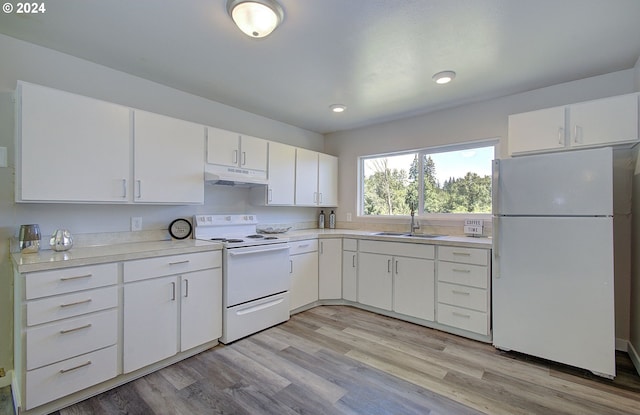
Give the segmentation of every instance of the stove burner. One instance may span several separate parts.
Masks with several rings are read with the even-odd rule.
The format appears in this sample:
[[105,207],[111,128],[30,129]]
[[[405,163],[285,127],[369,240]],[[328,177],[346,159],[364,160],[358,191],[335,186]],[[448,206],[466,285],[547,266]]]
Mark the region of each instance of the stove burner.
[[268,236],[263,238],[266,240],[273,240],[278,239],[277,237],[273,236]]
[[246,238],[256,239],[260,239],[265,237],[262,235],[257,234],[254,234],[246,236]]
[[244,241],[241,239],[226,239],[225,242],[230,243],[240,243]]
[[226,241],[226,238],[210,238],[211,241],[219,241],[221,242]]

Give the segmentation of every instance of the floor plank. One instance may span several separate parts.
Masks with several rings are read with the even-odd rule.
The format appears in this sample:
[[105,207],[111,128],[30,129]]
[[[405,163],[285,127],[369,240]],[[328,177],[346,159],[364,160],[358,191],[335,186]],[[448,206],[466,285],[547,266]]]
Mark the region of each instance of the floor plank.
[[127,414],[310,414],[425,415],[532,414],[587,415],[640,414],[640,378],[625,353],[617,353],[618,375],[614,381],[599,378],[586,371],[515,353],[499,351],[490,345],[347,306],[321,306],[295,315],[287,322],[226,346],[222,345],[115,389],[59,411],[55,415],[89,414],[104,415]]

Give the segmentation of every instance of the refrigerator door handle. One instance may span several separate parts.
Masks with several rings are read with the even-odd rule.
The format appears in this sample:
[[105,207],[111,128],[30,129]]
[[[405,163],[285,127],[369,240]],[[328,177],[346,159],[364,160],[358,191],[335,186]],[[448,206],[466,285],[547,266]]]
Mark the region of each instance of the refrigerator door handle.
[[498,199],[500,172],[500,159],[494,159],[492,166],[492,210],[494,215],[497,215],[499,213],[498,204]]
[[[500,257],[499,248],[500,248],[499,244],[500,236],[500,220],[498,216],[494,216],[492,219],[493,223],[492,235],[493,243],[493,255],[496,260]],[[496,278],[499,278],[499,274],[496,273]]]

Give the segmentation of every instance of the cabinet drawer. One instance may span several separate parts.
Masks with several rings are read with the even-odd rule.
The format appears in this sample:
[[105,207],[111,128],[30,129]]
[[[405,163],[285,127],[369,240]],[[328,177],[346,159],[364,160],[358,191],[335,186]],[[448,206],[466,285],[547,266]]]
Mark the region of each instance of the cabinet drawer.
[[118,303],[117,286],[111,286],[92,290],[29,301],[26,306],[27,325],[31,326],[98,311],[117,307]]
[[118,373],[117,364],[117,345],[113,346],[77,357],[32,371],[26,372],[26,410],[30,409],[115,377]]
[[348,251],[356,251],[358,246],[358,240],[356,239],[343,239],[343,250]]
[[488,288],[489,272],[489,268],[485,266],[463,264],[450,262],[438,261],[437,264],[437,269],[438,281],[441,281],[486,289]]
[[26,330],[26,368],[29,370],[96,350],[117,343],[117,309],[106,311],[31,328]]
[[221,267],[222,261],[222,255],[221,251],[214,251],[210,252],[204,252],[151,258],[124,262],[124,282],[126,283],[150,278],[171,275],[182,274],[198,270]]
[[476,248],[468,248],[448,246],[440,246],[438,249],[438,259],[441,260],[471,264],[482,265],[489,265],[489,250]]
[[437,319],[439,323],[480,334],[485,335],[489,335],[488,315],[487,313],[461,308],[439,303],[437,307]]
[[47,296],[61,294],[117,284],[118,270],[116,262],[115,263],[105,264],[82,267],[69,268],[25,274],[25,293],[26,299],[32,299]]
[[435,247],[432,245],[428,245],[416,243],[379,242],[380,241],[361,240],[359,243],[359,252],[365,252],[397,256],[431,259],[435,259]]
[[437,292],[438,298],[438,302],[450,305],[471,309],[483,312],[488,312],[488,294],[486,290],[482,289],[439,282]]
[[313,252],[318,250],[318,242],[315,238],[314,240],[307,240],[292,242],[289,243],[290,247],[290,252],[289,250],[290,255],[303,254],[301,253]]

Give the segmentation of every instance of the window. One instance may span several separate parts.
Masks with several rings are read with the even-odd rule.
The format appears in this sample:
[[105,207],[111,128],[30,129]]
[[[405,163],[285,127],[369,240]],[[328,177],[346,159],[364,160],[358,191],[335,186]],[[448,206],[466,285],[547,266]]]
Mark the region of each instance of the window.
[[409,215],[413,208],[418,214],[491,214],[491,183],[492,161],[495,157],[496,141],[444,147],[409,152],[360,157],[360,214],[367,216],[384,216]]

